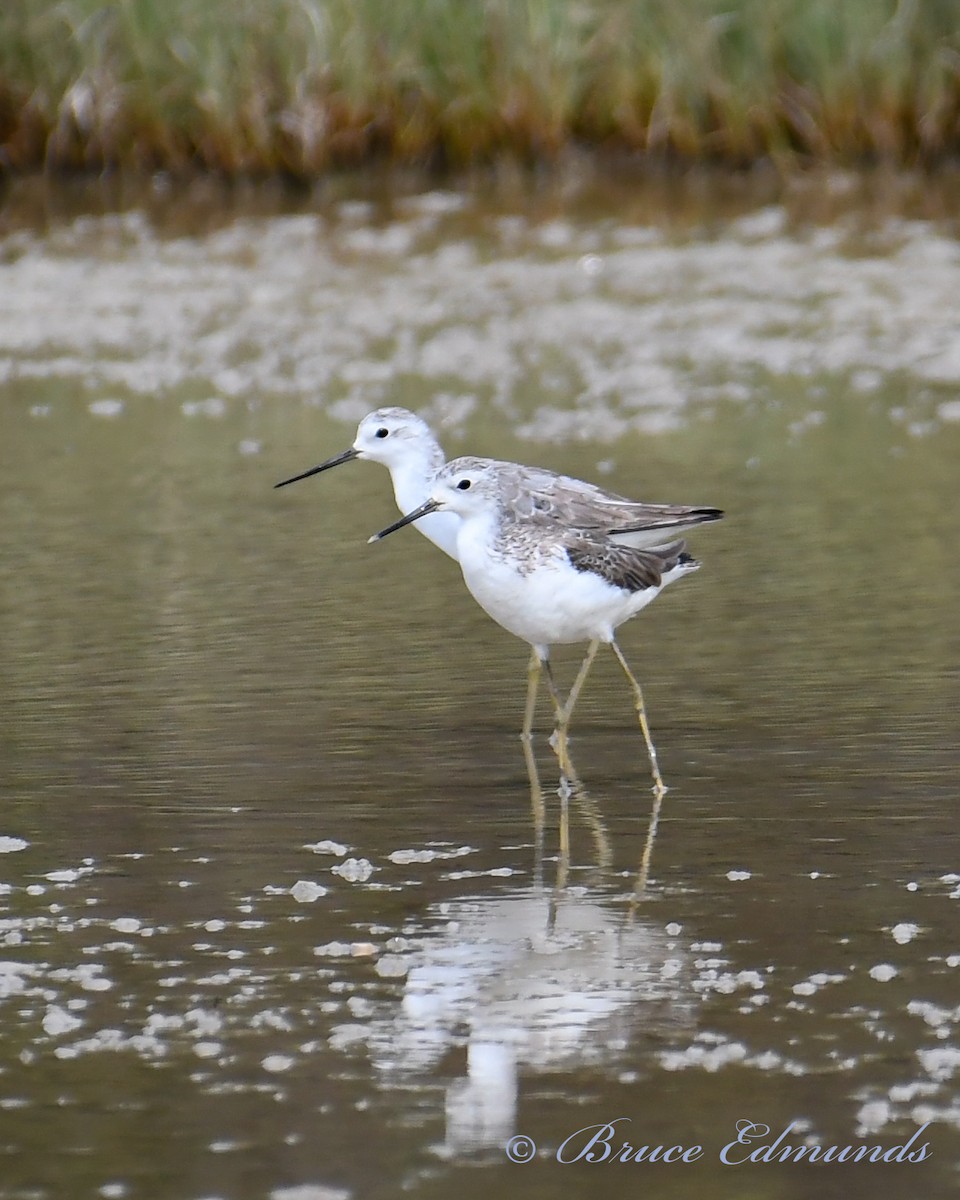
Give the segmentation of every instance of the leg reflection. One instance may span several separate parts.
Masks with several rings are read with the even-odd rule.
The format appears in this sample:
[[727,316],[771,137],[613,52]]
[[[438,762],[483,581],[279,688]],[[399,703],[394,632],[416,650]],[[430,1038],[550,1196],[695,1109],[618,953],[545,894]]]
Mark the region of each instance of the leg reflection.
[[655,795],[636,884],[635,891],[640,893],[646,890],[648,883],[653,850],[657,832],[664,795],[664,791],[658,791]]
[[[595,868],[601,873],[609,869],[613,860],[611,841],[598,804],[588,792],[579,775],[568,751],[565,757],[566,770],[561,776],[557,793],[560,799],[559,860],[564,880],[569,869],[571,853],[570,814],[571,801],[593,840]],[[545,839],[546,805],[538,768],[531,740],[523,739],[522,743],[530,790],[531,813],[534,833],[534,884],[542,887]]]
[[603,871],[610,867],[613,857],[611,842],[598,805],[586,789],[567,750],[567,780],[569,784],[569,796],[591,834],[594,844],[595,863],[598,870]]
[[627,915],[628,926],[634,919],[641,900],[648,889],[652,856],[665,792],[661,791],[655,794],[652,810],[637,875],[635,880],[633,892]]
[[555,929],[557,916],[562,894],[566,886],[569,874],[570,861],[569,814],[569,803],[571,787],[566,777],[561,777],[558,793],[560,800],[560,825],[559,848],[556,876],[548,907],[546,932],[551,935]]
[[523,737],[522,742],[523,750],[530,786],[531,811],[534,831],[534,885],[539,888],[543,885],[543,863],[545,828],[545,805],[542,788],[530,737]]

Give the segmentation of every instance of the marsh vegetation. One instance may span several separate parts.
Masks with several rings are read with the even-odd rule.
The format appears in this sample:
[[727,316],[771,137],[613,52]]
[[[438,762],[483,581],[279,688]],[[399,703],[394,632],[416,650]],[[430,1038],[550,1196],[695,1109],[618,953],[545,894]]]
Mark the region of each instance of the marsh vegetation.
[[6,0],[0,9],[0,155],[14,169],[209,169],[229,174],[281,173],[305,178],[329,167],[377,160],[436,167],[500,161],[550,162],[583,147],[612,155],[637,153],[676,163],[705,159],[738,166],[758,160],[935,163],[955,154],[960,106],[960,30],[953,0],[679,0],[489,0],[466,4],[458,0],[208,0]]

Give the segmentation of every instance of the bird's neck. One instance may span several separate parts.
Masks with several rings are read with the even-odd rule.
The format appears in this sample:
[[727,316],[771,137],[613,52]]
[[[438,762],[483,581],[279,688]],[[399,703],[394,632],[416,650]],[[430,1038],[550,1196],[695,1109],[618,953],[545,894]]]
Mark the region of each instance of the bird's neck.
[[406,457],[402,463],[389,466],[396,501],[398,506],[403,512],[407,512],[418,506],[428,497],[433,480],[444,462],[443,451],[437,446],[432,449],[426,448]]
[[497,513],[488,509],[462,514],[457,535],[458,554],[462,563],[481,560],[487,557],[495,547],[497,520]]

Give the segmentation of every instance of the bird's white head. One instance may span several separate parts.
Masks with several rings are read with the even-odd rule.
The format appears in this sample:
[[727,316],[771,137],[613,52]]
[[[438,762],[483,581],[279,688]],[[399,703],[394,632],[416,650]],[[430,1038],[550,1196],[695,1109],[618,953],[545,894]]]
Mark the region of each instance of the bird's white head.
[[443,460],[442,452],[428,424],[413,412],[399,407],[387,407],[376,410],[364,417],[359,424],[353,446],[356,457],[381,463],[389,467],[399,466],[412,459]]
[[502,476],[506,465],[492,460],[468,456],[452,460],[438,474],[432,487],[430,499],[438,510],[452,511],[465,518],[495,506],[501,494]]
[[395,486],[421,497],[424,491],[423,479],[432,479],[444,462],[443,451],[426,422],[415,414],[403,408],[389,407],[376,410],[361,420],[352,447],[315,466],[274,486],[281,487],[357,459],[365,459],[383,464],[390,470]]

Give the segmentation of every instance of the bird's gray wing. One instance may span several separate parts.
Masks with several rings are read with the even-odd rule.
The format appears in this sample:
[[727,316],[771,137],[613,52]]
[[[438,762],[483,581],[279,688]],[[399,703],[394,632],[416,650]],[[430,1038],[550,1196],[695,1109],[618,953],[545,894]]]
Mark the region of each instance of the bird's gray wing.
[[651,504],[630,500],[589,483],[542,469],[519,467],[506,475],[510,505],[516,515],[523,518],[542,518],[555,521],[567,527],[604,532],[610,534],[683,527],[722,518],[720,509],[683,505]]
[[591,536],[587,531],[571,530],[563,538],[563,547],[570,563],[576,570],[596,575],[612,585],[630,592],[637,592],[661,585],[663,574],[679,565],[696,565],[685,551],[686,543],[682,540],[660,547],[643,550],[620,545],[601,537]]

